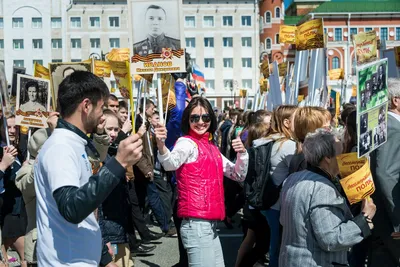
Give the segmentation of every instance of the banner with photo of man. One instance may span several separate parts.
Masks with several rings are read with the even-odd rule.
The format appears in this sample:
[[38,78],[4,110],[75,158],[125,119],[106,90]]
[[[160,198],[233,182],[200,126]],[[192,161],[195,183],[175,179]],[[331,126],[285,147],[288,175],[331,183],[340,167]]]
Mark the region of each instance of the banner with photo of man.
[[181,72],[186,72],[185,59],[185,54],[183,42],[184,38],[182,20],[182,4],[181,0],[160,0],[156,1],[138,0],[128,0],[129,31],[130,39],[133,42],[131,64],[132,74],[168,73]]
[[16,115],[16,124],[22,126],[38,128],[47,128],[47,119],[49,115],[48,111],[50,110],[50,100],[51,94],[50,85],[50,81],[46,79],[38,78],[26,75],[18,74],[17,79],[17,92]]
[[51,84],[52,92],[51,99],[52,97],[51,103],[53,107],[53,110],[56,110],[56,106],[58,95],[58,88],[63,79],[72,73],[76,71],[86,71],[91,72],[91,63],[79,62],[75,62],[73,63],[49,63],[50,80]]

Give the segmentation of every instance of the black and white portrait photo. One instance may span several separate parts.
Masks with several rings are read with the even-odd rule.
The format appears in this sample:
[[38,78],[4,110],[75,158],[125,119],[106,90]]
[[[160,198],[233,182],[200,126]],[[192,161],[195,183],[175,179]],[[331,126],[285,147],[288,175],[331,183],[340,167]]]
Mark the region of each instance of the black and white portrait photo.
[[163,48],[171,48],[171,50],[177,50],[181,49],[181,38],[179,21],[180,19],[178,1],[132,1],[132,22],[135,26],[133,29],[133,54],[138,54],[141,56],[146,56],[155,53],[161,53]]
[[52,100],[53,110],[55,110],[58,94],[58,89],[59,85],[63,80],[66,77],[75,71],[79,70],[80,71],[87,71],[91,72],[91,64],[89,63],[81,62],[77,62],[75,63],[50,63],[50,70],[49,68],[50,73],[50,77],[52,85],[53,90],[52,95]]
[[359,157],[360,157],[370,152],[372,147],[372,131],[368,131],[370,132],[365,133],[360,136],[359,143],[359,150],[358,148],[359,153]]
[[48,126],[46,122],[47,118],[43,114],[43,113],[50,110],[50,84],[49,80],[34,77],[26,75],[18,74],[17,77],[17,83],[16,122],[17,125],[32,127],[44,128]]
[[367,132],[368,128],[368,113],[367,113],[360,115],[360,135],[361,135]]

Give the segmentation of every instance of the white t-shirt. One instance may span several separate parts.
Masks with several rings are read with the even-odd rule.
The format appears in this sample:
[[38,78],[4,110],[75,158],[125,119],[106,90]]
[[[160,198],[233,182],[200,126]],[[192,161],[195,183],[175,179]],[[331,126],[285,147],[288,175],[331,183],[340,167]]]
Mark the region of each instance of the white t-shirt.
[[37,254],[38,266],[77,266],[81,267],[92,266],[97,266],[100,260],[102,244],[101,237],[101,231],[93,213],[79,224],[73,224],[65,220],[59,212],[57,205],[53,196],[53,192],[57,189],[64,186],[73,186],[80,187],[88,182],[88,178],[92,175],[92,169],[85,150],[86,141],[70,130],[62,129],[56,129],[43,146],[35,164],[35,188],[37,199],[37,231],[38,235],[37,246]]

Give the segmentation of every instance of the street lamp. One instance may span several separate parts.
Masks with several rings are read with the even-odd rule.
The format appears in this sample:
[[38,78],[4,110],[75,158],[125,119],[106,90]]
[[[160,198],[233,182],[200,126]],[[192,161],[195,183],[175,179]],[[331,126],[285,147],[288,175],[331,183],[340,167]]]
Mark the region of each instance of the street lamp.
[[103,51],[101,51],[101,55],[100,55],[97,53],[91,53],[89,57],[90,58],[95,58],[93,59],[98,60],[102,59],[100,60],[104,61],[106,60],[106,56],[110,53],[107,53],[103,54]]

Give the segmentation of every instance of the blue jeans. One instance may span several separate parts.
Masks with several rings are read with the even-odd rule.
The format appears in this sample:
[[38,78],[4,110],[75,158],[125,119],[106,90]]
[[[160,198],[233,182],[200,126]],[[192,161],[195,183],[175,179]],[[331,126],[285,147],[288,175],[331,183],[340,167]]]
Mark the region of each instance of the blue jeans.
[[165,211],[164,206],[160,198],[159,192],[156,186],[153,182],[148,182],[147,185],[147,195],[149,204],[154,213],[155,216],[157,220],[160,224],[160,227],[163,232],[168,232],[169,228],[169,217],[168,219]]
[[216,229],[217,223],[216,221],[212,221],[197,219],[183,219],[180,231],[184,248],[187,250],[189,265],[191,267],[225,267],[221,244]]
[[272,267],[278,267],[279,263],[279,257],[280,235],[280,221],[279,223],[280,212],[279,210],[269,209],[267,210],[261,211],[261,212],[266,218],[270,228],[270,247],[269,251],[270,257],[270,261],[269,266]]

